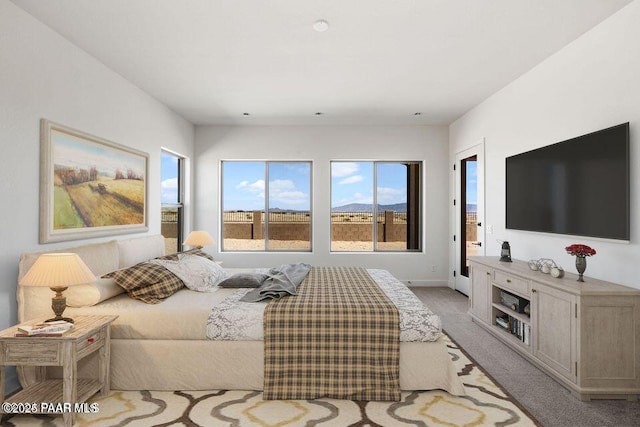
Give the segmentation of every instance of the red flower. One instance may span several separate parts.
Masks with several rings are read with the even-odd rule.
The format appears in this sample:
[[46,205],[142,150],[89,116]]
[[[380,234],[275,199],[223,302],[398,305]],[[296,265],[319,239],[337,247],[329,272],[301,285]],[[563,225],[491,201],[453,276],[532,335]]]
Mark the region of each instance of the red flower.
[[596,254],[596,251],[590,247],[586,245],[580,244],[573,244],[565,248],[568,254],[576,256],[581,257],[591,256]]

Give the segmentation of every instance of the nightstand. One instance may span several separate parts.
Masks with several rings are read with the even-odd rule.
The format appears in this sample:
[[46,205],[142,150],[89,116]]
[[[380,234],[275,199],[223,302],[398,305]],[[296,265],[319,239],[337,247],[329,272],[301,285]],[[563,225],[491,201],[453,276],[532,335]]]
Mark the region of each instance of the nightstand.
[[[56,414],[62,412],[65,426],[72,426],[75,412],[79,410],[76,405],[85,401],[100,390],[102,396],[108,395],[110,390],[109,368],[110,364],[110,324],[119,316],[79,315],[74,317],[75,327],[69,332],[59,337],[14,337],[19,325],[0,331],[0,401],[4,400],[4,366],[37,366],[37,382],[5,400],[10,403],[23,404],[20,408],[19,413],[33,413]],[[99,374],[97,380],[77,378],[77,361],[99,350]],[[46,366],[61,366],[63,370],[63,379],[46,379]],[[44,318],[30,321],[23,324],[34,324],[44,320]],[[62,410],[53,410],[54,406]]]

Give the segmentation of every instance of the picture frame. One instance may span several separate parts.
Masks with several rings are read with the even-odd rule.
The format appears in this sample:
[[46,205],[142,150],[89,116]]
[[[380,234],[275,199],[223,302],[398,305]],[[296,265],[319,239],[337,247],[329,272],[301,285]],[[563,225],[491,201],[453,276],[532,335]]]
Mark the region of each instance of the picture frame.
[[113,235],[148,231],[147,208],[148,197],[147,192],[149,154],[42,118],[40,124],[41,153],[40,164],[40,243],[45,243],[84,239]]

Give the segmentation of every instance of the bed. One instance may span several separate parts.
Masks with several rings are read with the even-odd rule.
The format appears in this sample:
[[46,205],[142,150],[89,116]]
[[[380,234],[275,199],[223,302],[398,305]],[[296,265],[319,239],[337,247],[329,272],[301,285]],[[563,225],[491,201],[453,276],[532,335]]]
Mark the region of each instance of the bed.
[[[66,308],[65,315],[71,316],[85,314],[110,314],[120,316],[111,326],[111,385],[113,389],[126,390],[206,390],[217,389],[262,390],[264,378],[264,342],[258,339],[246,340],[207,340],[207,321],[214,307],[223,302],[238,289],[221,289],[212,293],[195,292],[184,288],[157,305],[147,304],[131,298],[125,293],[113,296],[106,295],[105,300],[90,306]],[[400,342],[400,389],[405,390],[441,389],[455,395],[464,395],[464,388],[449,357],[446,346],[442,339],[432,342]],[[78,253],[93,272],[98,276],[153,258],[164,255],[164,238],[158,235],[86,245],[58,250]],[[17,293],[19,322],[45,317],[51,313],[50,303],[51,291],[45,288],[24,287],[18,285]],[[23,277],[40,253],[25,253],[20,257],[19,278]],[[95,360],[87,357],[79,367],[79,375],[91,377],[95,371]],[[35,381],[34,372],[21,368],[18,375],[23,386]],[[232,271],[253,271],[253,269],[228,269]],[[385,273],[375,270],[373,277]],[[54,376],[58,373],[53,369],[49,375]]]

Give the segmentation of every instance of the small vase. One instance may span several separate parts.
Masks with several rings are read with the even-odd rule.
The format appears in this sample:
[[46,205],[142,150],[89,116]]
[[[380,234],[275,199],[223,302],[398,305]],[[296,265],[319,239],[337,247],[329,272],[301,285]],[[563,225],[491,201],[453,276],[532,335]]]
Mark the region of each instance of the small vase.
[[586,257],[582,256],[576,256],[576,268],[579,274],[577,281],[582,282],[584,282],[583,275],[583,274],[586,269],[587,264],[586,261]]

